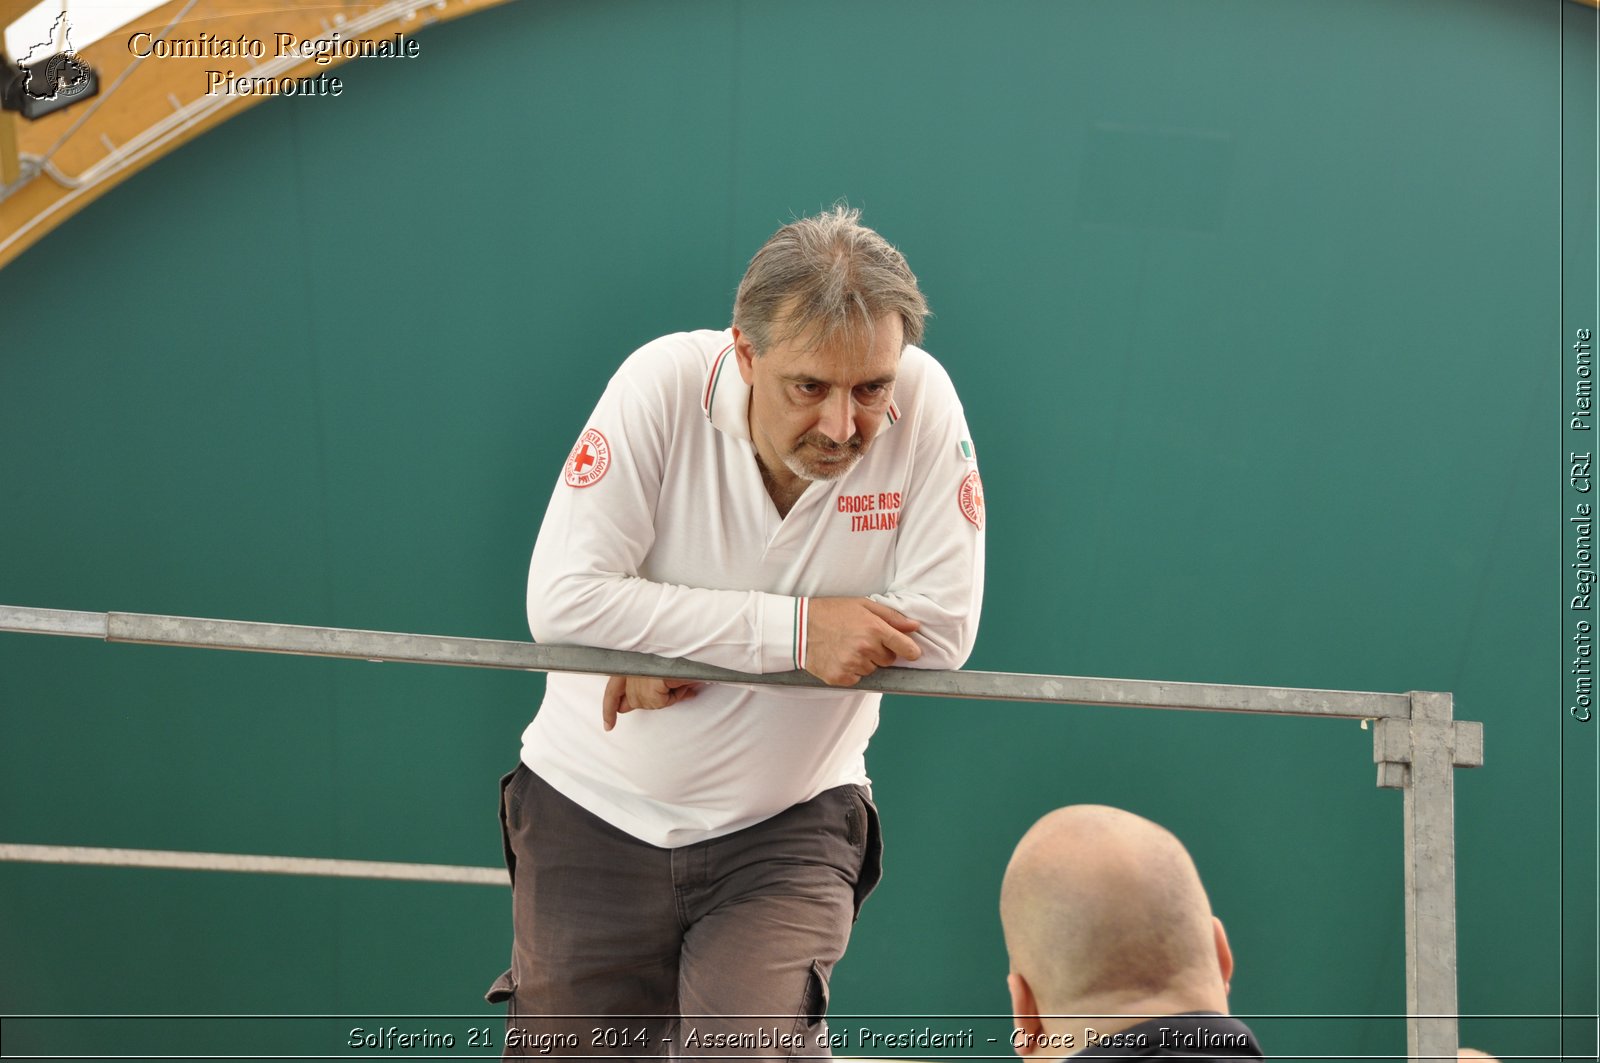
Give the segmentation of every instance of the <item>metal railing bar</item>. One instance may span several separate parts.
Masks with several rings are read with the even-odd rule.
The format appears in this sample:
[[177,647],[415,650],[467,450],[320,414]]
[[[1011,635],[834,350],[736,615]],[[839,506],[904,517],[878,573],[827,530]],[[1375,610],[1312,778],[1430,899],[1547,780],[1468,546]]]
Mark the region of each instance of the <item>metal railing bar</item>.
[[415,863],[160,850],[0,843],[0,862],[36,863],[275,874],[507,886],[510,878],[504,868]]
[[[347,658],[374,661],[541,671],[647,675],[720,682],[825,689],[821,681],[803,671],[757,675],[646,654],[584,647],[392,632],[129,613],[85,613],[0,605],[0,632],[93,636],[116,642]],[[952,671],[889,667],[863,679],[857,689],[931,697],[1359,719],[1407,718],[1411,702],[1406,694],[1101,678],[966,670]]]

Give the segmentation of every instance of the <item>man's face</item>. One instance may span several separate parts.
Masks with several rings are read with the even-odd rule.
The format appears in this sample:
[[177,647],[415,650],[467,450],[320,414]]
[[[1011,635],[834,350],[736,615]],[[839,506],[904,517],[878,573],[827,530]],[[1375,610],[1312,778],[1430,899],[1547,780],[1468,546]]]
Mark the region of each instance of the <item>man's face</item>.
[[845,475],[866,452],[885,421],[903,343],[903,323],[897,314],[886,314],[876,321],[871,344],[852,348],[833,342],[812,348],[804,335],[756,354],[747,335],[734,328],[735,349],[742,378],[752,388],[749,421],[751,434],[764,467],[781,481],[785,472],[805,480],[835,480]]

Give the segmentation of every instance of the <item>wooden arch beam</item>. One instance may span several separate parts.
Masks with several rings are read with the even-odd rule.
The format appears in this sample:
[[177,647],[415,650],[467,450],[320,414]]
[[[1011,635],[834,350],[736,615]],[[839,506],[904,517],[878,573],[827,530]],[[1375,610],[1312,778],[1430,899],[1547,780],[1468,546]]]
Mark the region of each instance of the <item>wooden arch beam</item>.
[[[167,153],[273,94],[256,88],[243,94],[207,75],[207,70],[231,69],[242,78],[296,80],[326,74],[349,59],[333,55],[325,65],[292,50],[280,55],[280,34],[290,34],[297,42],[339,39],[345,42],[393,42],[397,33],[404,39],[424,27],[499,5],[507,0],[291,0],[267,7],[258,0],[192,0],[171,0],[78,51],[99,75],[99,96],[30,122],[10,112],[0,112],[0,269],[82,207]],[[262,57],[140,55],[182,13],[166,39],[244,39],[262,42]],[[0,25],[8,25],[38,0],[0,0]],[[8,169],[7,142],[15,143]]]

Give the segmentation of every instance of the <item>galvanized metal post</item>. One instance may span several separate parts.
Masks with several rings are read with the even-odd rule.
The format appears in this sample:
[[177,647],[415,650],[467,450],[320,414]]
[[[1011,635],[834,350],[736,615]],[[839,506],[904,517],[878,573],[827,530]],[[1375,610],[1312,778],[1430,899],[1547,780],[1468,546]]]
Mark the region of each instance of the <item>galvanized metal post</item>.
[[1374,756],[1378,764],[1378,786],[1403,790],[1404,850],[1404,904],[1406,935],[1407,1029],[1408,1056],[1415,1060],[1455,1060],[1459,1045],[1456,939],[1453,773],[1455,767],[1476,767],[1482,764],[1482,725],[1453,722],[1451,694],[1414,691],[1409,693],[1412,709],[1410,720],[1392,719],[1379,721],[1374,739]]

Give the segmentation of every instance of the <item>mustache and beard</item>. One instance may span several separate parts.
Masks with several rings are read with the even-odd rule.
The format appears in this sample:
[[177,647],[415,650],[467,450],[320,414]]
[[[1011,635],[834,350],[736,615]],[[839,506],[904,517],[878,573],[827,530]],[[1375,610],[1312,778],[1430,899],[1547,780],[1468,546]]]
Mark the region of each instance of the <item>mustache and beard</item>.
[[807,433],[784,456],[784,463],[794,475],[810,481],[830,481],[840,479],[858,462],[866,447],[859,433],[841,444],[819,433]]

